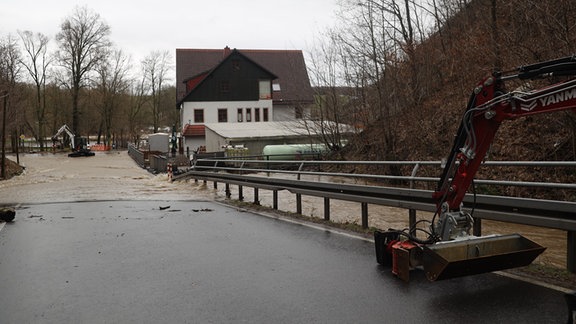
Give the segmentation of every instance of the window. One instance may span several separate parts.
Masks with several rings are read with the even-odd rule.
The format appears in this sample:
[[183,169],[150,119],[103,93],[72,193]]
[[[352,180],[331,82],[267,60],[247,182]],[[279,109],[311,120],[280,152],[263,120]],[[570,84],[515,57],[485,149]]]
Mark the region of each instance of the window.
[[218,122],[226,122],[228,121],[227,114],[227,109],[225,108],[220,108],[222,109],[218,109]]
[[230,84],[228,80],[221,80],[219,84],[221,94],[222,93],[229,93],[230,91]]
[[268,110],[268,108],[263,108],[263,121],[265,122],[269,121]]
[[251,108],[246,108],[246,122],[251,122]]
[[281,90],[280,86],[281,85],[277,83],[273,83],[272,86],[273,87],[273,91],[279,91]]
[[270,82],[269,80],[265,80],[263,81],[259,81],[259,91],[260,95],[259,98],[262,99],[272,99],[271,92],[271,87]]
[[256,122],[260,122],[260,108],[255,108],[254,111],[254,118],[255,116],[254,121]]
[[241,70],[240,69],[240,61],[237,59],[233,59],[231,63],[232,63],[232,70],[233,72]]
[[238,108],[237,111],[237,120],[238,122],[242,122],[243,120],[243,113],[242,108]]
[[194,109],[194,123],[204,123],[204,110],[202,109]]

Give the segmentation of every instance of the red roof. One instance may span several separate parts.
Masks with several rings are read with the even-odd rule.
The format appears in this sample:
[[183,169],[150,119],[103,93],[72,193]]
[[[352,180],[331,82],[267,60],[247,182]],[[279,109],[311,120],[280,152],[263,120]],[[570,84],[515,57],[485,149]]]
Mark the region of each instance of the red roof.
[[185,79],[186,85],[186,90],[187,94],[189,92],[197,86],[209,73],[210,72],[203,72],[205,73],[201,73],[196,76],[193,77],[186,80]]
[[[286,102],[313,103],[313,90],[310,83],[302,51],[298,50],[266,50],[240,49],[238,51],[278,77],[273,83],[279,84],[279,91],[274,91],[273,96],[275,103]],[[176,73],[177,101],[182,100],[186,96],[187,92],[188,81],[212,69],[230,54],[231,50],[228,47],[223,49],[176,49]]]
[[190,125],[188,124],[184,126],[183,136],[188,137],[192,137],[196,136],[203,137],[205,136],[205,126],[203,125]]

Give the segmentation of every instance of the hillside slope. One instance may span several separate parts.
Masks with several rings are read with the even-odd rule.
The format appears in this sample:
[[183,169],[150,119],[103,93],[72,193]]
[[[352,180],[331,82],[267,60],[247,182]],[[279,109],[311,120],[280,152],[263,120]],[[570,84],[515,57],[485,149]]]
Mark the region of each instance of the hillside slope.
[[[524,65],[571,55],[576,52],[576,3],[572,1],[525,1],[517,0],[497,2],[497,37],[492,37],[491,0],[476,0],[446,23],[440,32],[433,35],[417,48],[422,84],[426,87],[427,94],[417,107],[403,107],[402,113],[395,117],[395,156],[401,160],[439,160],[447,156],[469,96],[477,82],[494,71],[496,65],[502,65],[498,70],[511,70]],[[503,123],[490,150],[489,160],[576,160],[576,111],[565,111],[551,114],[545,114]],[[569,169],[528,170],[524,169],[503,169],[489,171],[478,175],[485,178],[503,178],[528,181],[576,182],[576,171]],[[361,142],[371,144],[353,152],[361,159],[373,159],[386,149],[378,145],[383,132],[378,121],[366,128]],[[526,82],[508,82],[508,89],[519,87],[541,87],[559,81],[550,79]],[[509,189],[503,194],[518,195],[527,194],[525,189]],[[576,199],[573,193],[559,193],[561,199]]]

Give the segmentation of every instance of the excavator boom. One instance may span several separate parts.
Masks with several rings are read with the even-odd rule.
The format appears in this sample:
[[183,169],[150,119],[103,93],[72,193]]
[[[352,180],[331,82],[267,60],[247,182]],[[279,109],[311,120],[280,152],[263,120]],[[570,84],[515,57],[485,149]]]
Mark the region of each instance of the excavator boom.
[[506,91],[504,82],[513,79],[534,79],[555,76],[576,75],[576,56],[571,56],[555,60],[519,67],[514,74],[504,76],[500,73],[495,73],[478,83],[472,92],[443,171],[433,196],[436,203],[436,213],[431,223],[430,235],[425,241],[402,231],[375,232],[376,251],[378,263],[392,265],[393,273],[407,281],[409,269],[422,266],[429,280],[437,280],[512,268],[528,265],[546,249],[519,234],[476,237],[469,234],[473,224],[473,217],[461,208],[463,200],[502,122],[531,115],[572,109],[576,109],[576,79],[567,80],[543,88],[530,91]]

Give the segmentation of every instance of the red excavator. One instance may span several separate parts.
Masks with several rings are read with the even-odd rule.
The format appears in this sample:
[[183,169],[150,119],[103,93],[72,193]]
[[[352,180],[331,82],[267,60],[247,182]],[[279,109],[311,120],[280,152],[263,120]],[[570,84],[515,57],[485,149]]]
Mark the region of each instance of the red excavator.
[[470,213],[462,209],[462,202],[469,187],[489,148],[500,125],[504,121],[537,114],[576,108],[576,79],[572,79],[534,90],[526,91],[506,91],[504,82],[512,79],[529,80],[560,76],[576,75],[576,55],[563,58],[520,67],[507,75],[497,72],[481,81],[473,90],[442,174],[433,195],[436,205],[436,212],[431,222],[427,239],[419,239],[411,232],[396,230],[376,231],[374,235],[378,263],[392,267],[392,272],[403,280],[408,281],[410,269],[423,268],[427,278],[432,281],[507,269],[529,265],[545,248],[519,234],[503,235],[475,236],[470,234],[474,220]]

